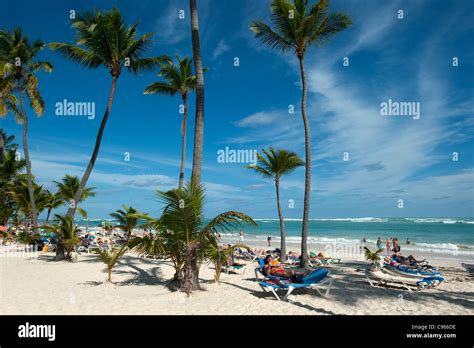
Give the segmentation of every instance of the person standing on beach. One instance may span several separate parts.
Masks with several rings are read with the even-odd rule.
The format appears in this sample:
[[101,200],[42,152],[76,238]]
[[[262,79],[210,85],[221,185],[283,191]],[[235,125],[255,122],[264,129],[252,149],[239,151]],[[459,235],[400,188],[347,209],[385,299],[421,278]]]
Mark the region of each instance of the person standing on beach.
[[271,235],[268,235],[267,240],[268,247],[271,247]]
[[393,252],[395,253],[399,253],[401,249],[399,243],[398,238],[394,238],[393,241]]
[[243,243],[244,241],[244,233],[242,229],[240,231],[240,243]]
[[387,238],[386,243],[386,247],[387,255],[389,255],[391,250],[391,238]]
[[378,237],[376,244],[377,249],[379,250],[383,250],[382,241],[380,237]]

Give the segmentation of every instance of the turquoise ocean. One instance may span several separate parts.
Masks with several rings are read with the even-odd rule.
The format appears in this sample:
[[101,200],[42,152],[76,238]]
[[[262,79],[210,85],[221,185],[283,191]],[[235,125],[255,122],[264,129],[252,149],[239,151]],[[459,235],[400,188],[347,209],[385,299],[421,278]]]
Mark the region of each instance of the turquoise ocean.
[[[379,236],[384,242],[389,237],[397,237],[406,250],[420,250],[434,252],[445,252],[458,254],[466,256],[471,255],[474,259],[474,218],[429,218],[425,217],[397,218],[380,218],[367,217],[359,218],[311,219],[309,223],[309,230],[308,243],[358,243],[365,237],[368,243],[374,243]],[[278,241],[280,232],[279,219],[255,219],[259,227],[244,225],[243,229],[247,240],[265,241],[268,235],[272,235],[272,240]],[[301,234],[301,219],[286,219],[287,241],[299,243]],[[95,219],[87,222],[90,227],[98,226],[103,222],[115,222],[109,219]],[[223,236],[238,236],[239,229],[222,233]],[[84,226],[87,221],[78,220],[79,225]],[[408,237],[410,245],[405,244]]]

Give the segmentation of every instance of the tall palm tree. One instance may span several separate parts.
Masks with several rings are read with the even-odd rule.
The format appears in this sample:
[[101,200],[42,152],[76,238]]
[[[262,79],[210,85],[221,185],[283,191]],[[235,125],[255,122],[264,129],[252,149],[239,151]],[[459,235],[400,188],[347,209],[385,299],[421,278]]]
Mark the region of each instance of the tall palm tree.
[[45,223],[48,224],[50,215],[52,210],[58,208],[64,204],[64,198],[59,192],[53,193],[48,190],[46,190],[46,203],[45,207],[47,208],[47,215]]
[[198,185],[201,181],[202,165],[202,158],[204,135],[204,76],[202,64],[202,60],[200,42],[198,14],[196,0],[190,0],[191,23],[193,55],[196,77],[196,100],[195,123],[194,142],[193,157],[192,178]]
[[[13,135],[7,135],[6,132],[1,129],[0,130],[0,143],[3,143],[3,151],[6,151],[14,149],[16,150],[19,146],[14,142],[15,140],[15,136]],[[0,102],[1,104],[2,102],[2,98],[0,95]],[[0,107],[1,108],[2,107],[0,103]],[[1,112],[0,116],[2,116]]]
[[[32,220],[33,230],[36,230],[37,224],[37,211],[33,197],[34,195],[32,168],[30,160],[28,144],[28,118],[25,106],[25,94],[28,98],[31,106],[37,116],[41,116],[44,112],[45,105],[38,88],[38,79],[35,74],[40,71],[51,72],[53,67],[50,62],[38,60],[38,55],[46,46],[44,42],[38,39],[31,43],[29,38],[23,34],[20,28],[16,28],[11,32],[0,30],[0,67],[3,73],[2,80],[0,84],[0,88],[3,92],[8,91],[18,93],[20,109],[15,112],[17,122],[23,125],[23,148],[26,165],[30,203],[32,211]],[[12,100],[10,107],[14,106],[14,100]]]
[[[151,57],[143,57],[144,52],[150,48],[152,32],[138,37],[137,31],[138,23],[131,25],[125,24],[124,18],[118,9],[115,7],[104,13],[98,11],[79,14],[72,21],[72,26],[76,32],[76,45],[67,43],[51,43],[50,47],[72,60],[88,68],[106,67],[112,77],[107,106],[99,128],[94,147],[88,166],[82,178],[74,199],[78,202],[91,174],[98,156],[105,127],[112,107],[117,82],[123,68],[134,74],[138,74],[153,70],[158,64],[169,60],[167,56]],[[73,217],[76,209],[69,207],[67,217]]]
[[274,26],[273,28],[262,21],[253,21],[250,28],[260,40],[264,44],[285,53],[290,51],[295,54],[299,61],[302,86],[302,98],[301,107],[305,138],[305,161],[306,165],[305,176],[304,210],[303,214],[301,251],[302,257],[302,267],[306,268],[309,266],[307,248],[307,242],[311,184],[311,159],[310,126],[306,111],[307,87],[305,69],[305,54],[310,45],[319,47],[326,43],[331,36],[349,27],[352,23],[350,18],[346,14],[335,12],[329,13],[329,0],[321,0],[316,4],[308,6],[308,0],[273,0],[271,4],[271,20]]
[[130,207],[124,205],[123,209],[116,210],[116,212],[110,214],[110,216],[117,220],[120,223],[113,228],[118,228],[127,233],[126,241],[128,241],[134,228],[138,227],[138,216],[137,218],[138,211],[132,207]]
[[144,94],[165,94],[173,96],[178,92],[182,98],[184,111],[181,130],[182,138],[182,147],[181,162],[179,180],[179,189],[183,187],[186,152],[186,127],[188,107],[187,104],[188,94],[196,88],[196,76],[193,75],[191,65],[193,60],[186,57],[182,59],[177,55],[178,66],[171,63],[162,64],[158,76],[164,78],[164,81],[156,82],[146,87]]
[[262,150],[266,158],[257,152],[258,164],[254,166],[245,166],[248,168],[252,169],[267,178],[272,178],[275,183],[278,213],[280,222],[281,242],[280,257],[283,261],[287,259],[286,246],[286,230],[280,200],[280,180],[282,176],[289,173],[304,164],[304,162],[296,153],[285,150],[275,150],[271,146],[269,150]]

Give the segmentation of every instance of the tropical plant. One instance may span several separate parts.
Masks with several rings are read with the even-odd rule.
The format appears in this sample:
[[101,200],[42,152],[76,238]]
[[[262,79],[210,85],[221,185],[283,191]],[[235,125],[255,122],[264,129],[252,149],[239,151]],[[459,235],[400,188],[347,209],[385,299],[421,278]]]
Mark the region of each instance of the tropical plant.
[[55,234],[58,240],[58,244],[56,250],[56,254],[55,261],[65,260],[72,261],[71,254],[74,246],[78,243],[79,239],[76,234],[80,232],[80,229],[75,227],[74,223],[72,218],[65,216],[55,214],[56,222],[50,226],[42,226],[42,228]]
[[214,266],[215,270],[214,277],[214,281],[219,284],[220,282],[220,278],[223,268],[227,263],[229,259],[234,253],[238,248],[249,248],[242,244],[235,245],[226,247],[215,243],[210,243],[206,251],[206,254],[210,262],[212,262]]
[[328,41],[331,36],[351,26],[351,20],[346,14],[335,12],[329,13],[329,0],[321,0],[316,4],[308,7],[308,0],[273,0],[271,4],[271,19],[273,28],[262,21],[253,21],[250,28],[260,40],[264,44],[285,53],[291,51],[296,55],[299,61],[302,85],[302,98],[301,107],[305,138],[305,187],[302,229],[301,260],[302,267],[309,268],[307,246],[308,227],[311,187],[311,157],[310,126],[306,111],[307,87],[305,68],[305,53],[310,46],[321,46]]
[[[3,151],[15,150],[18,149],[18,144],[14,143],[15,139],[15,135],[7,135],[5,131],[4,131],[0,127],[0,144],[2,144]],[[1,87],[0,90],[0,102],[2,102],[2,96]]]
[[275,182],[277,205],[277,207],[280,223],[281,242],[280,257],[283,261],[287,259],[286,246],[286,231],[284,218],[280,202],[280,180],[282,176],[289,173],[304,164],[304,162],[296,153],[285,150],[275,150],[271,146],[269,150],[261,149],[265,157],[258,153],[257,154],[258,164],[253,166],[245,166],[248,168],[252,169],[267,178],[272,178]]
[[150,250],[154,253],[174,258],[176,272],[175,277],[180,280],[180,290],[188,294],[192,291],[200,288],[198,279],[200,262],[207,257],[206,251],[210,244],[218,245],[216,236],[219,231],[234,229],[242,223],[257,224],[250,217],[243,213],[234,211],[228,211],[218,215],[206,223],[203,216],[204,198],[204,188],[192,180],[181,189],[176,189],[165,192],[157,191],[158,198],[164,204],[163,213],[159,218],[155,219],[148,217],[149,222],[158,232],[156,236],[132,240],[130,247],[139,248],[143,251]]
[[114,226],[110,223],[102,223],[102,227],[104,230],[106,234],[110,235],[114,228]]
[[114,251],[102,250],[101,248],[98,252],[98,257],[107,267],[107,274],[108,272],[107,282],[112,282],[112,272],[113,268],[117,262],[120,257],[125,254],[125,252],[129,249],[126,247],[121,247],[123,248],[117,249]]
[[3,160],[0,163],[0,225],[7,225],[9,218],[13,215],[16,210],[18,210],[15,202],[9,193],[13,191],[14,187],[22,182],[26,182],[25,174],[21,174],[27,163],[22,159],[18,159],[16,152],[17,146],[13,142],[14,136],[7,137],[4,133],[4,137],[0,135],[0,137],[4,139],[5,149],[0,155]]
[[176,58],[178,63],[176,66],[172,63],[162,64],[158,76],[163,78],[164,81],[155,82],[145,88],[145,94],[164,94],[173,96],[177,93],[179,93],[183,102],[183,117],[181,129],[182,140],[181,143],[182,147],[181,162],[179,180],[179,188],[183,187],[185,163],[186,157],[186,130],[188,106],[187,103],[189,93],[196,88],[196,76],[193,75],[191,65],[193,60],[186,57],[182,59],[177,54]]
[[[32,43],[19,27],[10,32],[4,30],[0,31],[0,71],[2,71],[2,78],[0,81],[0,92],[3,96],[0,99],[0,116],[5,116],[9,110],[13,113],[17,122],[23,125],[23,148],[26,165],[30,203],[32,215],[33,232],[37,227],[37,220],[38,216],[34,198],[34,193],[32,169],[29,153],[28,142],[28,118],[25,107],[25,93],[28,98],[31,106],[37,116],[41,116],[44,112],[45,105],[38,88],[39,81],[35,74],[40,71],[51,72],[53,67],[50,62],[38,60],[38,55],[46,46],[43,41],[38,39]],[[18,100],[12,93],[17,93],[19,96],[19,109],[17,108]]]
[[61,180],[60,182],[54,181],[56,185],[57,189],[57,193],[64,203],[68,204],[76,210],[79,203],[83,202],[85,200],[90,197],[93,197],[97,194],[93,191],[96,187],[90,187],[82,189],[81,195],[77,198],[77,193],[79,190],[80,184],[79,177],[66,174]]
[[[19,211],[23,213],[27,217],[29,217],[32,221],[34,220],[33,211],[31,203],[31,198],[29,192],[28,184],[23,181],[23,182],[14,185],[8,193],[9,196],[14,200]],[[42,185],[38,185],[33,181],[34,200],[36,208],[36,214],[38,215],[45,209],[46,201],[46,194],[44,189]]]
[[371,261],[372,266],[376,267],[380,267],[380,260],[382,256],[383,249],[378,249],[377,251],[373,252],[368,248],[365,246],[364,245],[364,250],[365,258],[369,261]]
[[110,214],[110,216],[117,220],[120,223],[112,228],[118,228],[126,233],[126,240],[128,241],[134,228],[138,227],[138,219],[137,217],[138,211],[132,207],[125,206],[124,204],[123,209],[116,210],[116,212]]
[[205,94],[204,89],[204,73],[202,63],[198,18],[198,13],[196,0],[190,0],[191,23],[193,56],[196,78],[196,99],[195,122],[193,158],[192,174],[191,178],[199,185],[201,181],[202,165],[202,158],[204,135],[204,98]]
[[53,193],[48,190],[45,191],[46,196],[46,200],[45,207],[47,210],[47,215],[45,223],[48,224],[50,215],[52,210],[58,208],[64,204],[64,199],[59,192]]
[[[104,13],[97,10],[93,13],[89,12],[78,14],[72,21],[72,26],[76,32],[76,45],[67,43],[51,43],[50,47],[72,60],[88,68],[106,67],[112,77],[112,81],[106,109],[97,135],[94,148],[87,168],[81,180],[74,199],[77,203],[81,197],[93,169],[100,150],[102,138],[112,105],[117,81],[123,68],[134,74],[138,74],[153,70],[158,64],[169,60],[167,56],[151,57],[143,57],[144,52],[150,48],[152,33],[145,34],[141,36],[137,35],[138,22],[128,26],[118,8],[115,7]],[[74,217],[76,207],[69,207],[67,216]]]

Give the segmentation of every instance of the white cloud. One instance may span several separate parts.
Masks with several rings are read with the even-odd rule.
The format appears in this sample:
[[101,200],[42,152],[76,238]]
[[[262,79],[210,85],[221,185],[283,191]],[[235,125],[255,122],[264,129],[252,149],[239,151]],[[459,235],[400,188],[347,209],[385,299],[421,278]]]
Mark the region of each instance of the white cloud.
[[223,54],[229,51],[230,50],[230,46],[226,43],[225,39],[221,39],[215,48],[212,54],[212,59],[215,60],[221,56]]

